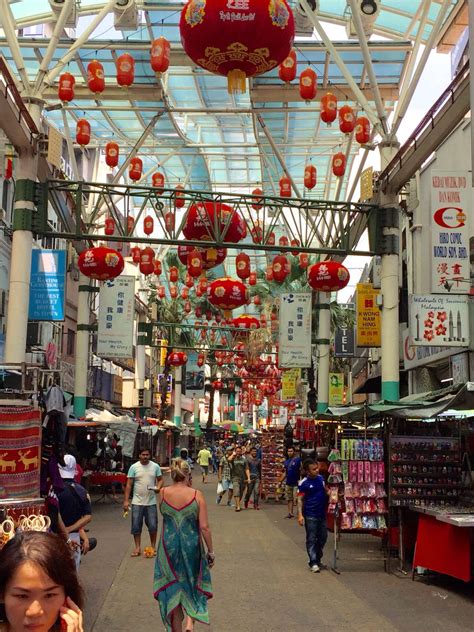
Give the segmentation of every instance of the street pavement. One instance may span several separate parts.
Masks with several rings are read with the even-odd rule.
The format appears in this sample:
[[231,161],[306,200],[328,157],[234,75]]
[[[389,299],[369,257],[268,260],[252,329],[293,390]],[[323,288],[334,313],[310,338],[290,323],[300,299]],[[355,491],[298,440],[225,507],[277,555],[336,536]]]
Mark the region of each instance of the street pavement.
[[[196,625],[195,631],[208,630],[212,632],[262,632],[308,630],[367,632],[414,632],[420,630],[455,632],[474,630],[474,586],[444,578],[428,583],[424,580],[411,581],[411,576],[385,573],[377,539],[356,535],[341,548],[338,566],[342,572],[339,576],[328,569],[316,575],[308,571],[304,542],[304,530],[293,520],[286,520],[285,505],[265,505],[261,511],[249,510],[238,513],[225,505],[215,505],[216,476],[211,476],[207,486],[198,485],[205,493],[209,506],[216,558],[213,574],[214,597],[209,603],[212,626]],[[121,506],[109,500],[105,503],[94,503],[91,532],[99,540],[97,549],[84,558],[80,573],[86,591],[85,632],[145,632],[163,629],[158,606],[152,595],[153,559],[131,558],[132,543],[129,520],[122,517]],[[326,563],[331,562],[333,541],[331,533],[326,548]],[[149,545],[145,531],[142,546]]]

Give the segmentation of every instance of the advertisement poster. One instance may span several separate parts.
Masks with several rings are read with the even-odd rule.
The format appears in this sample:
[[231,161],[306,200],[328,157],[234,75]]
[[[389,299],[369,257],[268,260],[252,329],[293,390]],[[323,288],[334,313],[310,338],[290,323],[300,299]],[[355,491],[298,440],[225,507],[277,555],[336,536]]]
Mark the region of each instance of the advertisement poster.
[[293,369],[283,372],[282,376],[282,380],[281,399],[284,401],[295,400],[297,395],[297,390],[298,382],[301,377],[301,369]]
[[278,360],[279,366],[286,368],[303,368],[311,366],[311,346],[310,342],[311,338],[312,292],[306,293],[286,293],[281,295],[280,310],[279,333],[279,356]]
[[380,290],[374,289],[373,285],[369,283],[359,283],[356,287],[357,300],[356,304],[357,322],[357,347],[381,347],[381,317],[380,310],[377,304],[377,297],[380,293]]
[[334,353],[335,357],[353,357],[355,354],[355,332],[353,327],[348,328],[342,328],[338,329],[335,333],[334,348]]
[[469,228],[469,219],[471,192],[471,179],[468,171],[438,171],[432,170],[431,175],[431,195],[432,283],[431,289],[433,293],[442,294],[466,294],[470,293]]
[[468,296],[432,295],[409,295],[409,326],[412,343],[416,345],[449,347],[469,345],[469,319]]
[[329,406],[339,406],[344,404],[344,373],[329,373]]
[[99,299],[98,333],[97,340],[97,356],[109,358],[133,358],[133,334],[135,290],[135,276],[120,276],[115,279],[103,282],[100,288]]
[[414,346],[413,341],[411,337],[409,328],[406,328],[401,331],[403,350],[403,359],[404,369],[408,370],[429,364],[442,359],[448,358],[454,353],[453,349],[447,347],[431,346]]
[[32,254],[30,291],[28,319],[34,321],[64,321],[65,315],[66,258],[66,250],[47,250],[33,249]]
[[194,352],[191,352],[187,354],[188,356],[188,360],[186,364],[185,383],[185,388],[186,396],[192,398],[192,399],[204,397],[204,387],[205,381],[204,366],[199,367],[197,363],[198,359],[198,353]]

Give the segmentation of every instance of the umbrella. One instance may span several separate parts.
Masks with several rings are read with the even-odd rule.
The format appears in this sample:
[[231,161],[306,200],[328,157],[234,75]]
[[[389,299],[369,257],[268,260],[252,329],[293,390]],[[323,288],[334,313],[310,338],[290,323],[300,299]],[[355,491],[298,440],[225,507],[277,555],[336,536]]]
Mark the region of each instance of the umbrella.
[[230,423],[225,423],[221,426],[222,428],[231,432],[239,433],[243,433],[244,429],[242,425],[238,423],[234,422],[228,422]]

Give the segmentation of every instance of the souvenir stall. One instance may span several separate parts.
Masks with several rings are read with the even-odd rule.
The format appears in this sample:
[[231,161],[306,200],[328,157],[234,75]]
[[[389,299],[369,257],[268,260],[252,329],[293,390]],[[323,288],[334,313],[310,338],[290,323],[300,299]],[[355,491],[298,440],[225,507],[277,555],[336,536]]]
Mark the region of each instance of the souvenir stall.
[[285,445],[284,429],[270,426],[262,430],[260,439],[262,451],[262,469],[261,494],[266,500],[270,499],[279,500],[282,495],[281,487],[279,482],[281,475],[285,458],[285,453],[284,449]]

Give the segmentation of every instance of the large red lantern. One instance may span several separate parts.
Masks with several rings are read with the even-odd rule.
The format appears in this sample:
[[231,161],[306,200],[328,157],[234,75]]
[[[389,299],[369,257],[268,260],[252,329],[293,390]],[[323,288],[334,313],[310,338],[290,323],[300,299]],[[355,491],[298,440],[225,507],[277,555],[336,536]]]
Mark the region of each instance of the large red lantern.
[[321,120],[329,125],[336,119],[337,115],[337,99],[335,95],[329,92],[321,98],[321,109],[320,114]]
[[235,328],[245,330],[260,329],[260,321],[256,317],[246,314],[242,314],[232,320],[232,326]]
[[[263,205],[263,199],[259,198],[252,203],[252,208],[257,211],[261,209]],[[259,188],[257,188],[252,191],[252,195],[255,196],[259,195],[263,195],[263,191]]]
[[151,247],[145,247],[140,254],[139,269],[141,273],[145,275],[151,275],[154,271],[154,259],[155,253]]
[[124,260],[121,254],[115,250],[102,246],[86,249],[79,255],[78,262],[78,266],[81,272],[87,277],[99,280],[107,280],[115,278],[120,275],[124,268]]
[[308,189],[312,189],[316,186],[317,180],[317,172],[316,168],[313,164],[309,164],[305,166],[304,175],[304,186]]
[[164,175],[160,172],[155,172],[152,176],[152,186],[156,189],[156,193],[159,195],[163,194],[165,180]]
[[58,91],[58,95],[59,99],[63,102],[71,102],[74,98],[74,89],[75,79],[73,75],[69,72],[65,72],[60,75],[59,80]]
[[87,83],[90,90],[95,94],[100,94],[104,91],[105,87],[105,83],[104,70],[102,64],[97,60],[93,60],[88,64],[87,69]]
[[240,280],[225,277],[212,281],[207,290],[208,299],[211,304],[223,310],[226,318],[229,318],[232,310],[242,306],[247,303],[248,297],[248,291],[246,285]]
[[288,83],[292,81],[296,78],[297,70],[297,59],[296,52],[293,48],[290,53],[286,59],[280,64],[279,69],[279,76],[282,81]]
[[172,366],[177,367],[183,366],[187,361],[187,356],[185,352],[181,351],[174,351],[168,355],[167,361],[168,365]]
[[353,109],[349,105],[345,105],[340,108],[339,113],[339,123],[340,131],[346,134],[350,133],[355,129],[356,121]]
[[178,184],[175,188],[175,208],[183,208],[185,204],[184,186],[180,184]]
[[250,276],[250,257],[245,253],[239,253],[236,257],[236,263],[235,261],[237,275],[240,279],[245,280]]
[[118,165],[119,157],[119,145],[115,142],[111,141],[106,144],[105,151],[105,160],[107,165],[112,168],[116,167]]
[[89,144],[91,136],[91,128],[89,122],[85,119],[78,119],[76,127],[76,141],[79,145],[83,146],[87,146]]
[[187,257],[187,270],[190,276],[194,278],[198,278],[202,274],[203,268],[203,258],[201,253],[198,249],[194,248],[189,253]]
[[292,189],[291,181],[290,178],[285,175],[285,176],[281,177],[279,182],[280,190],[280,197],[291,197]]
[[290,274],[291,268],[290,264],[286,256],[282,255],[278,255],[273,259],[272,266],[273,276],[273,280],[279,283],[283,283],[289,274]]
[[240,214],[231,207],[223,203],[210,201],[208,202],[200,202],[189,207],[185,224],[183,228],[183,233],[186,239],[195,240],[214,240],[221,239],[227,242],[238,243],[245,237],[247,232],[246,225]]
[[168,70],[170,61],[170,42],[164,37],[162,36],[152,41],[150,55],[150,63],[153,71],[160,74],[165,72]]
[[332,162],[332,166],[333,174],[338,177],[342,177],[345,173],[346,161],[345,153],[339,152],[333,156]]
[[257,1],[243,0],[189,0],[181,13],[180,26],[181,40],[185,51],[192,60],[205,69],[213,73],[227,76],[229,93],[245,92],[246,77],[250,77],[270,71],[281,63],[290,53],[295,33],[293,14],[285,0],[261,0]]
[[131,158],[129,165],[129,175],[130,179],[134,181],[138,181],[142,177],[143,163],[139,157],[135,156],[136,157]]
[[109,236],[114,235],[115,231],[115,222],[113,218],[111,217],[107,217],[104,222],[105,226],[104,229],[104,233]]
[[135,61],[133,57],[128,53],[124,53],[117,58],[116,62],[117,78],[117,84],[123,87],[128,87],[132,85],[134,81],[135,67]]
[[[202,249],[198,248],[199,251],[202,257],[202,266],[204,270],[208,270],[222,263],[225,259],[227,255],[227,249],[223,248],[213,249],[215,248]],[[189,253],[194,250],[194,246],[179,245],[177,251],[178,257],[182,264],[187,266]]]
[[299,90],[301,98],[307,102],[311,101],[316,97],[317,91],[317,75],[312,68],[307,68],[300,74],[299,86]]
[[359,144],[364,145],[368,143],[370,139],[370,124],[369,119],[363,116],[356,119],[355,136],[356,140]]
[[347,286],[350,279],[350,274],[346,267],[339,262],[331,261],[319,262],[309,267],[308,272],[308,282],[312,289],[320,291],[330,292],[340,290]]

